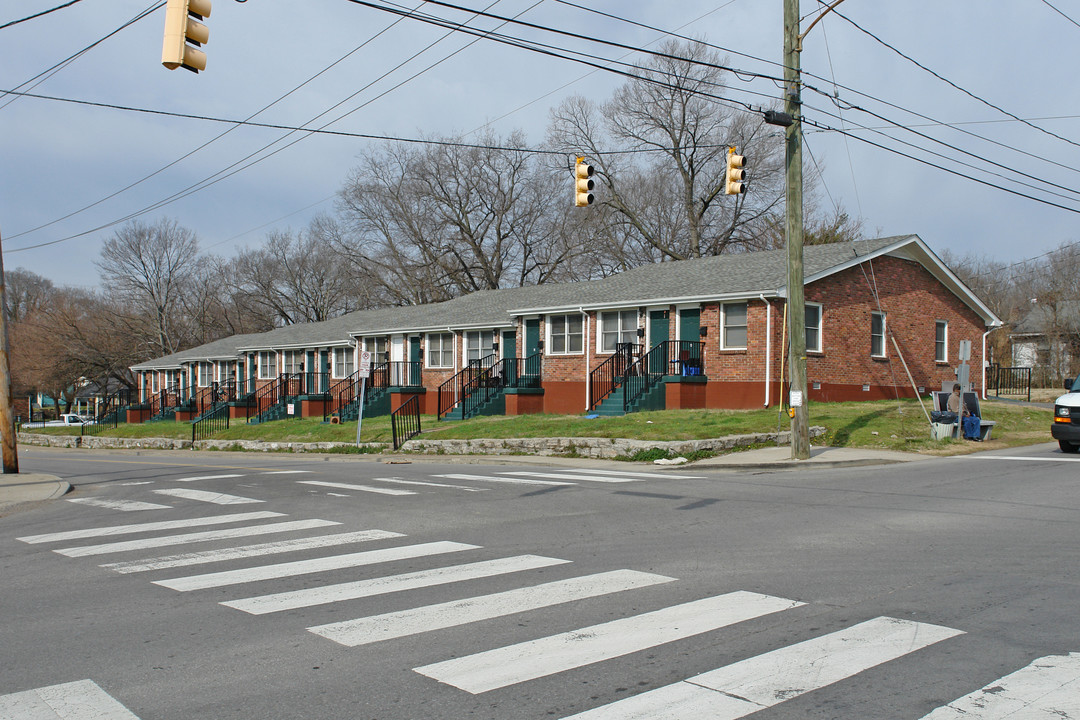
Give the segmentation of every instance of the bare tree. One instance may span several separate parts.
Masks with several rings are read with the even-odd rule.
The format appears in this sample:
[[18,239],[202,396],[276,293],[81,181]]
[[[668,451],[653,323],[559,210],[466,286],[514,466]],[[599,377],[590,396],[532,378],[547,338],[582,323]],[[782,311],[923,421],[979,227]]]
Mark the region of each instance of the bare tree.
[[570,251],[561,230],[564,218],[553,212],[551,200],[555,179],[531,154],[502,148],[523,147],[524,139],[516,133],[502,140],[491,134],[474,141],[489,148],[470,148],[436,141],[421,148],[402,145],[365,155],[339,194],[339,209],[353,232],[338,243],[338,250],[360,266],[376,269],[391,302],[409,304],[436,301],[479,290],[546,282]]
[[[701,43],[668,41],[660,48],[667,56],[653,57],[635,72],[641,79],[632,79],[617,90],[609,102],[599,105],[580,97],[571,98],[553,111],[548,135],[550,144],[570,157],[583,155],[598,168],[600,205],[611,211],[605,215],[608,225],[622,225],[608,233],[606,239],[620,242],[601,251],[627,257],[626,265],[637,264],[645,257],[654,262],[706,256],[758,247],[763,228],[781,205],[783,197],[782,143],[756,114],[747,113],[715,99],[726,91],[721,57]],[[735,146],[750,159],[750,192],[740,196],[724,195],[728,146]]]
[[119,229],[103,246],[98,266],[105,286],[137,307],[147,308],[147,332],[152,337],[158,356],[175,352],[184,345],[183,319],[180,312],[182,299],[199,257],[197,240],[193,232],[180,226],[175,220],[163,219],[152,226],[133,221]]

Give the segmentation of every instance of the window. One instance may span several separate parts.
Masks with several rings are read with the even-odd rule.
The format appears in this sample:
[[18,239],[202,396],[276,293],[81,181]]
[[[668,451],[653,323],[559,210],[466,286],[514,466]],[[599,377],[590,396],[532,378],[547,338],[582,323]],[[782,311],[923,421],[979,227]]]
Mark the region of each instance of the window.
[[885,342],[885,334],[886,322],[885,313],[873,312],[871,316],[871,355],[875,357],[883,357],[886,355]]
[[148,392],[152,394],[159,392],[159,377],[156,371],[148,374],[147,377]]
[[372,362],[373,366],[388,360],[388,341],[386,336],[379,336],[375,337],[363,337],[362,350],[372,353]]
[[258,353],[258,375],[259,379],[271,379],[277,377],[277,353],[274,351],[263,351]]
[[178,370],[171,370],[165,372],[165,388],[174,388],[179,385],[180,371]]
[[465,353],[465,359],[466,363],[475,360],[479,360],[490,355],[494,352],[493,348],[494,334],[492,331],[468,331],[464,333]]
[[450,368],[454,367],[453,356],[453,346],[454,336],[450,333],[443,333],[439,334],[428,334],[427,338],[425,355],[427,367],[432,368]]
[[822,340],[821,324],[822,316],[822,309],[821,305],[807,303],[805,307],[805,318],[806,350],[809,352],[822,352],[823,345]]
[[549,354],[574,354],[583,352],[583,325],[582,316],[578,314],[551,316],[548,322],[549,343],[548,348]]
[[624,343],[637,343],[637,336],[638,314],[636,310],[624,310],[620,311],[604,312],[600,313],[600,336],[601,344],[598,352],[605,353],[614,353],[618,345]]
[[747,345],[747,302],[739,303],[723,303],[722,308],[722,329],[721,348],[726,349],[745,349]]
[[336,379],[348,378],[355,372],[354,353],[353,348],[349,347],[347,348],[334,348],[332,356],[332,376]]
[[211,385],[213,381],[213,365],[208,362],[199,362],[197,365],[197,383],[198,387],[207,387]]
[[947,333],[948,325],[947,321],[942,321],[938,320],[935,325],[935,361],[943,363],[947,362],[948,358]]
[[303,372],[304,364],[304,359],[305,353],[301,350],[295,350],[293,351],[283,351],[283,357],[282,372],[285,374],[297,374]]

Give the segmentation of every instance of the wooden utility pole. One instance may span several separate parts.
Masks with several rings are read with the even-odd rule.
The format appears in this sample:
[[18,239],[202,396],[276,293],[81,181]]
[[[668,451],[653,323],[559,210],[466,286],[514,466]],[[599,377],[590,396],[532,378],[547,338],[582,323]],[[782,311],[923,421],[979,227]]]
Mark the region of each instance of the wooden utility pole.
[[793,412],[791,424],[791,459],[805,460],[810,458],[807,394],[805,312],[803,259],[803,188],[801,126],[801,87],[800,54],[801,47],[799,0],[784,0],[784,42],[785,112],[794,120],[786,129],[786,209],[785,238],[788,254],[787,300],[788,308],[790,394],[789,405]]
[[0,251],[0,436],[2,436],[2,462],[4,474],[19,473],[17,452],[16,433],[13,410],[13,402],[12,383],[9,368],[9,349],[6,306],[6,297],[2,253]]

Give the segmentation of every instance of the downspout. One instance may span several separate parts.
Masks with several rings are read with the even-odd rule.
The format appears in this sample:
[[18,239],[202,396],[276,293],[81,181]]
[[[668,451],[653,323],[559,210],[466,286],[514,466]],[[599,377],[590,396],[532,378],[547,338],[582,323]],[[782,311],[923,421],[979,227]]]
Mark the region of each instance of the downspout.
[[591,385],[589,376],[590,372],[589,367],[590,334],[591,328],[590,316],[584,311],[583,306],[579,306],[579,312],[583,315],[585,331],[583,341],[584,373],[585,379],[586,401],[585,412],[589,412],[591,405]]
[[983,400],[987,399],[986,376],[986,368],[987,364],[986,359],[986,340],[989,333],[1003,326],[1002,323],[991,327],[990,329],[982,334],[982,351],[981,386],[982,398]]
[[764,407],[768,407],[770,403],[771,356],[771,303],[768,302],[763,294],[759,294],[759,298],[766,304],[767,312],[766,339],[765,374],[765,394]]

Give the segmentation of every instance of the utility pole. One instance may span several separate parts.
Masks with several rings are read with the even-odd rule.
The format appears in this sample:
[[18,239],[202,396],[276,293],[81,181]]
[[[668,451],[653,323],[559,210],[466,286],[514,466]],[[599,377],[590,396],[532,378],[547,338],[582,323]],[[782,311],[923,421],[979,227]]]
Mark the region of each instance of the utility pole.
[[13,411],[13,402],[12,383],[9,368],[9,349],[6,306],[6,296],[2,252],[0,252],[0,436],[2,440],[2,462],[4,474],[15,474],[19,473],[17,452],[16,433]]
[[805,338],[805,312],[803,254],[803,189],[801,123],[801,83],[800,56],[801,46],[799,0],[784,0],[784,46],[785,112],[793,121],[785,128],[786,146],[786,210],[785,237],[788,254],[788,271],[787,286],[790,384],[789,406],[791,410],[791,458],[804,461],[810,457]]

